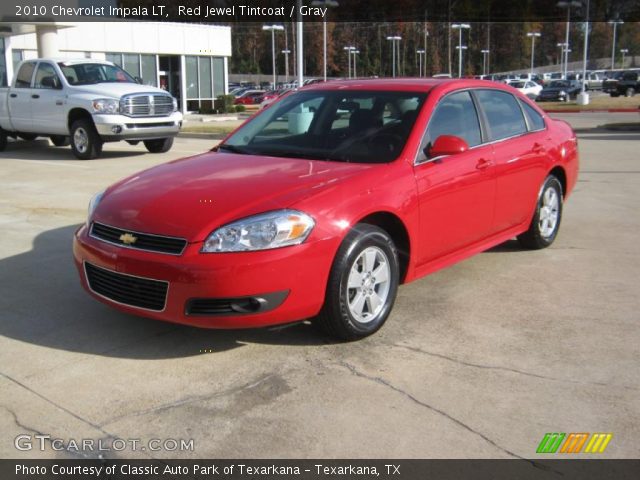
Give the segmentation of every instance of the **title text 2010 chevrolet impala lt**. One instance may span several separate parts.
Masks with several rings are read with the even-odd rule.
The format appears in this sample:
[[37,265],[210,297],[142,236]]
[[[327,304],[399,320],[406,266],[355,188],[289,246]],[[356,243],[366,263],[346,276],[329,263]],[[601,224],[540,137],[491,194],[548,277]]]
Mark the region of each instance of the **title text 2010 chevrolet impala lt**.
[[337,338],[355,339],[370,335],[383,325],[392,309],[399,284],[413,280],[515,237],[526,247],[537,249],[549,246],[557,236],[564,202],[576,183],[578,164],[576,136],[567,123],[549,118],[528,99],[508,86],[473,80],[386,80],[320,83],[284,97],[234,131],[214,151],[160,165],[120,181],[91,199],[88,222],[76,232],[73,250],[82,285],[98,299],[123,311],[163,320],[213,328],[258,327],[312,319]]

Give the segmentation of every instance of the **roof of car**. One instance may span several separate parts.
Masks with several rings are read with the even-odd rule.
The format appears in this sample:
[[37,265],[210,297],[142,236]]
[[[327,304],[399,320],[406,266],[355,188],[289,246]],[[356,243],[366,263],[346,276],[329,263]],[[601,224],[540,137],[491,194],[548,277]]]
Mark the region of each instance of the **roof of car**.
[[315,83],[311,85],[305,86],[301,89],[306,91],[313,90],[384,90],[407,91],[418,91],[427,92],[438,86],[448,84],[454,84],[460,87],[495,87],[500,85],[486,80],[466,79],[432,78],[374,78],[372,79],[357,79]]

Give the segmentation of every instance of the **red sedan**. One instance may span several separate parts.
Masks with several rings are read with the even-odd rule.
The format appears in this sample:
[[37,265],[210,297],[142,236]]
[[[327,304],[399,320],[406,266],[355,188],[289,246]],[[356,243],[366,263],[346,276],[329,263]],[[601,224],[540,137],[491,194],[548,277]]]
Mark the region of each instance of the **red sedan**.
[[550,118],[526,97],[506,86],[474,80],[377,79],[322,83],[289,94],[253,117],[226,138],[214,151],[160,165],[125,179],[96,195],[90,203],[88,222],[75,233],[73,252],[83,287],[94,297],[122,311],[162,320],[214,328],[257,327],[313,319],[338,339],[357,339],[371,334],[380,328],[391,313],[399,284],[407,283],[515,237],[527,248],[539,249],[549,246],[558,234],[563,204],[576,183],[578,164],[576,136],[567,123]]

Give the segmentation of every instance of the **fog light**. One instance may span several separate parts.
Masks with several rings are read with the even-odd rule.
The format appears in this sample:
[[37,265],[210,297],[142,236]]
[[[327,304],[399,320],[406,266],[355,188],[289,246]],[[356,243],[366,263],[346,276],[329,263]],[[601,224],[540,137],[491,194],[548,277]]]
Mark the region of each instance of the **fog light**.
[[118,134],[122,132],[122,127],[118,125],[115,125],[111,127],[111,129],[114,134]]

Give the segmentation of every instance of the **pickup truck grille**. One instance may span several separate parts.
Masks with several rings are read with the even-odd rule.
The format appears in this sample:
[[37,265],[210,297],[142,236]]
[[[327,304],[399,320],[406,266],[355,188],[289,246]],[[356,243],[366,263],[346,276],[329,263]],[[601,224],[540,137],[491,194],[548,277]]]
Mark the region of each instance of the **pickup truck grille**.
[[120,110],[123,115],[134,117],[143,117],[166,116],[173,112],[173,100],[170,95],[158,94],[131,94],[123,97],[120,102]]

